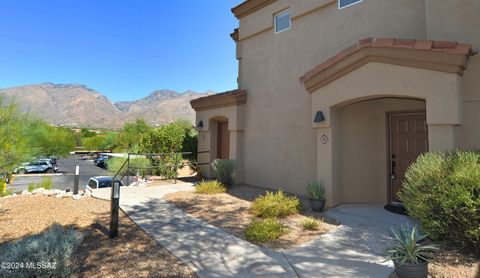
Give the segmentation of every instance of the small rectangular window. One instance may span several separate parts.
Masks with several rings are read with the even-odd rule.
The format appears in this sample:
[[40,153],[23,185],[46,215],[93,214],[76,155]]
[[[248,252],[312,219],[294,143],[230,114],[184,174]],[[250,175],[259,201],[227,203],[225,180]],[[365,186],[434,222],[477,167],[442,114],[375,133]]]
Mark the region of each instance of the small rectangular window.
[[275,33],[278,33],[283,31],[288,30],[291,28],[291,20],[290,15],[288,11],[284,11],[279,13],[274,16],[274,25]]
[[338,0],[338,8],[341,9],[354,5],[358,3],[363,2],[363,0]]

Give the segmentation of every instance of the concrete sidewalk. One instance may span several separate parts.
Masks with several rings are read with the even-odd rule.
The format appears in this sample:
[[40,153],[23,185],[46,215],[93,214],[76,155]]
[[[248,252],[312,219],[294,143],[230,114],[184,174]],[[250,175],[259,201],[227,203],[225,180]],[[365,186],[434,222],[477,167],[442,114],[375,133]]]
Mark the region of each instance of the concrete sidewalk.
[[[249,243],[195,218],[167,203],[161,199],[164,195],[172,192],[193,189],[193,184],[179,183],[175,185],[155,186],[142,188],[136,187],[121,187],[121,207],[137,224],[157,241],[194,270],[199,277],[298,277],[280,252],[274,252]],[[104,199],[109,199],[110,189],[95,190],[93,196]]]
[[[121,194],[121,207],[138,225],[176,256],[191,267],[201,277],[388,277],[393,271],[392,263],[383,263],[383,251],[390,240],[388,233],[390,227],[409,222],[409,218],[387,212],[380,206],[370,205],[344,205],[329,210],[326,216],[338,220],[342,224],[336,229],[306,244],[282,253],[258,247],[197,219],[187,214],[162,200],[163,196],[171,192],[193,189],[193,185],[188,183],[179,183],[175,185],[153,186],[144,188],[134,187],[123,187]],[[110,192],[109,188],[94,191],[94,196],[109,200]]]

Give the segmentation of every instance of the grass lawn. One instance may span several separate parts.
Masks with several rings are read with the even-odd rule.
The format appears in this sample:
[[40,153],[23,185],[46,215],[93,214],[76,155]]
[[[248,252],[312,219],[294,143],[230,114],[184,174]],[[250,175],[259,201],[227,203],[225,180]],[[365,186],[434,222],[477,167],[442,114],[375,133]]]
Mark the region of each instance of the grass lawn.
[[109,239],[108,234],[110,206],[109,202],[87,197],[77,201],[70,198],[56,198],[39,195],[19,196],[12,198],[0,198],[0,245],[33,234],[39,233],[47,229],[56,221],[63,226],[71,226],[85,234],[84,239],[71,258],[71,270],[74,277],[195,277],[194,273],[185,265],[135,225],[130,219],[120,212],[120,221],[119,236],[115,239]]
[[[250,186],[235,186],[224,193],[211,195],[197,194],[192,191],[184,191],[169,194],[165,196],[166,200],[193,216],[233,234],[238,237],[247,240],[245,236],[245,230],[254,218],[250,210],[252,202],[257,196],[264,195],[266,191],[264,189]],[[294,214],[284,218],[280,218],[279,221],[286,226],[287,232],[279,238],[274,241],[258,245],[277,250],[282,249],[289,249],[307,242],[335,228],[335,226],[324,221],[320,223],[318,230],[311,231],[302,229],[302,220],[307,216],[299,214]],[[324,219],[319,215],[315,215],[319,220]]]

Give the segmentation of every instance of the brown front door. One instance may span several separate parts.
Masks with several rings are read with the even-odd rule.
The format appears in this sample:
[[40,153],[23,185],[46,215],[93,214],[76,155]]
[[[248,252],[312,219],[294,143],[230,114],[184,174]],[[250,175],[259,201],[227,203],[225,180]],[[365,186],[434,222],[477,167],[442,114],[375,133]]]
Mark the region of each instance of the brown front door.
[[426,121],[426,112],[419,112],[417,113],[397,113],[389,115],[390,153],[390,191],[389,189],[390,202],[400,202],[397,196],[398,191],[401,189],[405,174],[406,171],[410,164],[414,162],[420,154],[428,151],[428,133]]
[[229,141],[230,141],[229,137],[228,122],[218,122],[217,125],[217,158],[222,159],[229,159]]

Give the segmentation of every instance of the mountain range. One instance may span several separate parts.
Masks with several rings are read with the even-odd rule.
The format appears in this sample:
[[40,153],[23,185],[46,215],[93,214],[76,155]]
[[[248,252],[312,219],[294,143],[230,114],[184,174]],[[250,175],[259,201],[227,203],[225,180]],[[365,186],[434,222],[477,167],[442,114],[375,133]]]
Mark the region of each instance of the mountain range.
[[83,85],[73,84],[64,84],[43,83],[3,89],[0,89],[0,95],[8,100],[12,100],[19,104],[21,110],[45,120],[51,124],[61,126],[96,128],[119,129],[126,123],[134,121],[138,118],[144,118],[150,125],[157,126],[179,119],[194,121],[194,112],[190,105],[190,100],[214,93],[210,91],[202,93],[188,91],[181,93],[171,90],[158,90],[141,99],[133,101],[122,101],[114,103],[102,94]]

